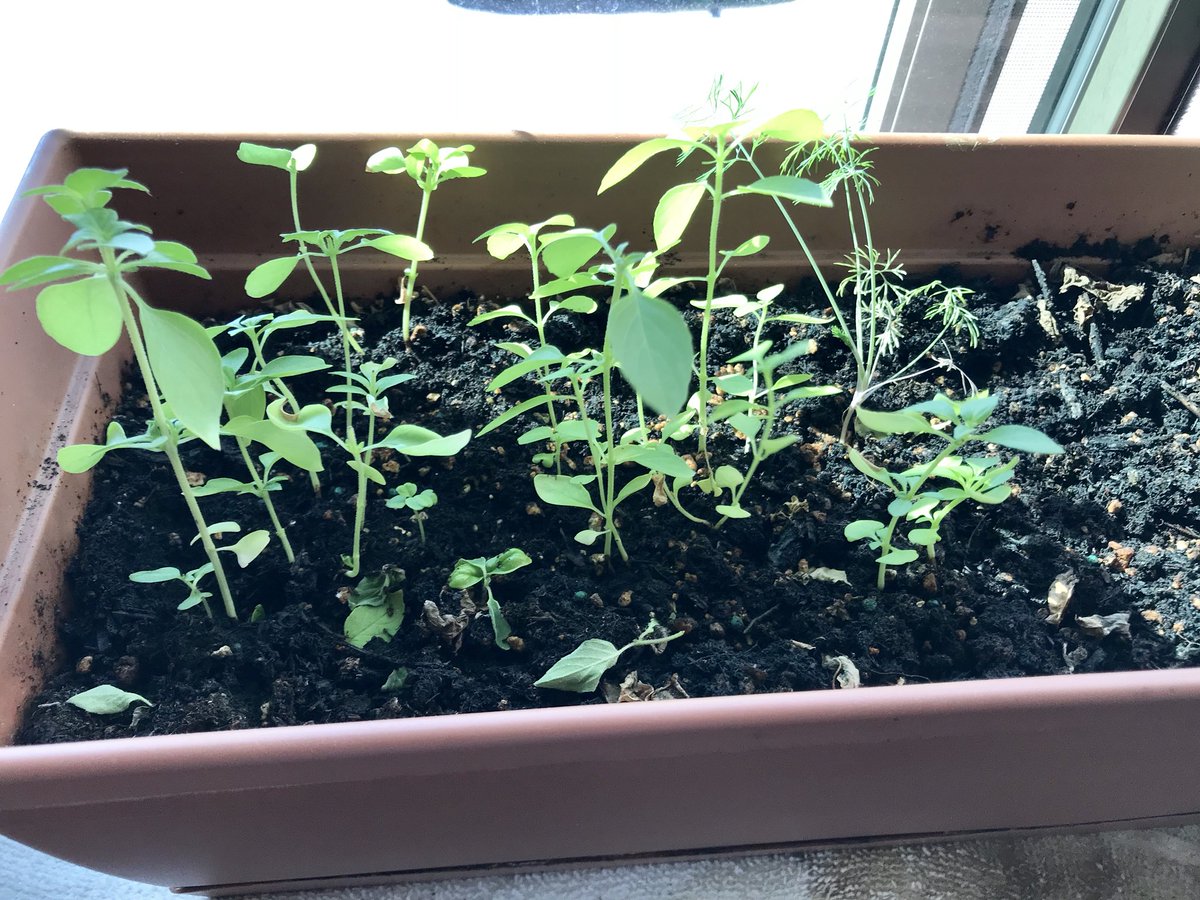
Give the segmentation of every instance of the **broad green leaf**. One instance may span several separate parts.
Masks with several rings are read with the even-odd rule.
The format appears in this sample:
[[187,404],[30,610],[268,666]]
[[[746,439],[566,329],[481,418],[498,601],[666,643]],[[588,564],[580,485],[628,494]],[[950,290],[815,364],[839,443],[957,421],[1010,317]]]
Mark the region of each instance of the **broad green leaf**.
[[389,234],[363,241],[365,244],[386,253],[410,261],[426,261],[434,258],[434,253],[428,245],[412,236],[398,234]]
[[765,177],[729,192],[731,195],[748,194],[757,194],[823,207],[833,206],[829,191],[822,185],[800,177],[783,175]]
[[266,612],[264,606],[261,604],[257,604],[254,608],[249,618],[250,624],[256,624],[262,621],[266,618]]
[[375,637],[389,643],[399,629],[404,617],[403,591],[397,591],[388,595],[382,605],[376,606],[362,605],[353,609],[346,618],[344,625],[344,634],[349,644],[362,649]]
[[590,494],[586,487],[569,476],[539,474],[534,477],[535,490],[541,500],[554,505],[576,507],[599,512],[594,505]]
[[834,395],[842,392],[842,388],[832,385],[822,385],[818,386],[804,386],[788,392],[780,398],[780,404],[797,400],[814,398]]
[[[575,232],[563,232],[542,236],[543,245],[540,258],[552,275],[559,279],[567,278],[575,274],[602,249],[602,245],[595,232],[589,231]],[[608,226],[600,233],[604,240],[610,239],[615,232],[615,226]]]
[[272,358],[256,373],[258,377],[274,379],[289,378],[324,370],[329,369],[329,364],[319,357],[313,356],[292,355]]
[[62,469],[71,474],[80,474],[89,470],[99,463],[111,448],[103,445],[79,444],[64,446],[57,451],[57,462]]
[[240,568],[246,568],[254,559],[258,557],[269,544],[270,536],[266,530],[257,530],[247,534],[234,544],[227,547],[220,547],[219,550],[234,553]]
[[[652,474],[648,473],[633,478],[623,486],[616,496],[613,506],[617,506],[630,496],[642,490],[650,484],[652,480]],[[687,475],[692,476],[690,469]]]
[[139,304],[141,326],[153,374],[166,401],[174,414],[184,426],[212,448],[219,449],[220,421],[224,395],[224,380],[219,353],[203,327],[183,314]]
[[889,515],[898,518],[906,515],[912,509],[914,505],[913,501],[903,498],[896,498],[888,503],[887,511]]
[[253,485],[239,481],[234,478],[209,478],[204,485],[192,488],[192,495],[198,498],[210,496],[222,493],[245,493],[253,491]]
[[612,459],[615,464],[633,462],[650,470],[660,472],[672,478],[682,477],[691,478],[693,471],[682,458],[677,455],[671,447],[660,442],[618,446],[613,452]]
[[260,299],[269,295],[276,291],[293,272],[299,261],[299,256],[288,256],[269,260],[257,266],[250,272],[245,281],[244,289],[249,298]]
[[722,254],[728,257],[743,257],[753,255],[758,253],[766,247],[769,242],[769,236],[765,235],[757,235],[745,241],[732,251],[724,251]]
[[769,456],[797,443],[801,438],[797,435],[784,435],[770,438],[762,442],[762,451],[764,455]]
[[532,560],[524,551],[518,548],[511,548],[488,560],[487,567],[492,575],[505,575],[531,564]]
[[868,538],[875,538],[878,533],[885,529],[884,523],[876,520],[856,520],[846,525],[844,529],[844,535],[847,540],[852,542]]
[[503,650],[511,649],[505,640],[512,634],[511,628],[504,616],[499,604],[493,597],[489,597],[487,603],[489,615],[494,633],[494,639],[496,646]]
[[776,321],[789,322],[801,324],[820,325],[828,324],[832,321],[832,317],[821,317],[795,313],[788,313],[769,317],[771,321]]
[[137,583],[159,583],[178,579],[182,577],[181,571],[175,567],[161,567],[153,570],[144,570],[131,573],[128,575],[129,580]]
[[815,112],[805,109],[794,109],[776,115],[753,127],[748,131],[745,137],[759,136],[794,143],[808,143],[819,139],[824,136],[824,127],[820,118]]
[[885,469],[875,465],[868,460],[856,448],[848,447],[847,452],[853,466],[864,475],[883,484],[892,490],[896,490],[896,482],[891,473]]
[[965,400],[957,404],[957,413],[966,425],[979,425],[991,416],[998,404],[1000,399],[998,395],[990,395],[985,392],[980,392],[969,397]]
[[1064,452],[1063,447],[1043,433],[1030,427],[1019,425],[1003,425],[978,435],[978,439],[1022,452],[1056,455]]
[[564,298],[560,301],[551,301],[550,307],[552,311],[556,311],[561,310],[574,313],[586,314],[590,314],[596,311],[598,304],[594,299],[581,295]]
[[922,434],[941,435],[923,416],[917,413],[904,411],[892,412],[875,411],[860,406],[856,413],[858,419],[865,427],[873,431],[885,434]]
[[518,404],[494,418],[477,433],[476,438],[481,437],[509,421],[532,410],[545,409],[550,400],[544,395],[538,395]]
[[549,688],[584,693],[595,690],[603,674],[616,663],[620,655],[620,650],[610,642],[598,639],[588,639],[574,650],[552,665],[550,669],[534,683],[534,687]]
[[881,564],[886,566],[891,565],[904,565],[915,561],[919,558],[919,554],[915,550],[907,549],[896,549],[889,552],[878,557],[876,561]]
[[46,333],[59,344],[74,352],[90,356],[100,356],[115,345],[123,331],[121,302],[106,277],[100,275],[61,284],[52,284],[42,289],[36,300],[37,317]]
[[114,686],[105,684],[71,696],[65,702],[91,713],[101,715],[109,715],[121,712],[134,703],[140,702],[148,706],[155,705],[139,694],[124,691]]
[[717,467],[713,475],[713,479],[716,485],[723,489],[731,489],[736,487],[744,481],[744,477],[741,472],[732,466],[728,465],[722,465]]
[[238,417],[227,422],[222,430],[228,434],[257,442],[298,467],[311,472],[323,472],[323,465],[319,449],[306,431],[298,427],[284,427],[269,419],[256,420],[245,417]]
[[[241,532],[241,527],[236,521],[222,521],[207,525],[205,530],[208,536],[221,535],[228,533]],[[198,532],[189,543],[193,545],[200,540],[201,536]]]
[[594,544],[596,540],[603,536],[604,532],[600,532],[590,529],[585,529],[578,532],[574,535],[574,540],[586,546],[590,546]]
[[486,567],[486,559],[482,557],[473,559],[460,559],[456,562],[447,582],[450,587],[457,590],[463,590],[471,587],[483,580],[488,574]]
[[563,362],[566,358],[558,348],[551,345],[542,345],[519,361],[505,369],[485,387],[487,391],[492,391],[505,386],[523,376],[555,364]]
[[735,519],[740,519],[749,518],[751,514],[740,506],[734,506],[726,504],[720,504],[715,507],[715,511],[719,514],[728,518]]
[[607,332],[615,359],[625,377],[647,404],[657,412],[670,416],[680,411],[688,399],[694,355],[691,332],[679,310],[663,299],[648,297],[635,289],[617,300],[610,309]]
[[375,446],[388,448],[409,456],[420,457],[450,457],[461,451],[470,441],[471,433],[468,429],[446,436],[442,436],[428,429],[419,426],[406,424],[397,426],[383,439],[377,442]]
[[680,150],[694,146],[691,142],[663,137],[650,139],[635,146],[622,155],[610,168],[604,176],[597,193],[602,193],[626,178],[638,169],[648,160],[659,153],[669,150]]
[[400,148],[393,146],[378,151],[371,155],[366,162],[365,169],[368,173],[401,174],[406,172],[406,156]]
[[510,304],[497,309],[481,313],[468,322],[468,326],[476,326],[492,320],[504,318],[519,318],[533,325],[533,319],[519,306],[515,304]]
[[938,539],[938,532],[932,529],[926,528],[914,528],[909,531],[907,536],[911,542],[920,546],[931,546],[937,543]]
[[16,263],[0,274],[0,285],[11,285],[16,288],[26,288],[86,273],[89,269],[83,262],[63,256],[34,256]]
[[699,203],[706,193],[707,189],[705,182],[691,182],[673,187],[666,191],[660,199],[654,214],[653,227],[656,249],[661,252],[677,243],[688,226]]
[[245,390],[237,391],[227,391],[224,398],[225,409],[230,420],[242,417],[257,421],[262,419],[265,413],[266,403],[266,394],[262,385],[258,384]]
[[305,144],[293,150],[274,148],[247,142],[239,144],[237,155],[240,160],[250,164],[268,166],[287,171],[294,165],[296,171],[303,171],[311,165],[316,153],[316,146],[312,144]]
[[270,421],[283,428],[294,428],[329,436],[332,432],[332,412],[323,404],[309,404],[304,406],[296,413],[291,412],[286,400],[282,398],[271,403],[267,409],[267,417]]
[[949,421],[955,418],[957,413],[954,403],[946,395],[938,393],[933,399],[905,407],[905,411],[931,414],[944,421]]
[[371,466],[356,460],[350,460],[346,463],[352,470],[363,475],[369,480],[381,486],[386,486],[386,480],[380,471]]

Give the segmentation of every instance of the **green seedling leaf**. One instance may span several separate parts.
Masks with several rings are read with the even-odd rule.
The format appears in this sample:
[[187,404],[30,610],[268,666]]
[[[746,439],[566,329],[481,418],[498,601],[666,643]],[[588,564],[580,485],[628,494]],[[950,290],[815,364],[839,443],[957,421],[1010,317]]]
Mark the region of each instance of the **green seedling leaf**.
[[348,460],[347,465],[354,471],[365,475],[367,479],[381,486],[386,486],[386,481],[382,473],[373,467],[357,460]]
[[329,436],[332,432],[332,414],[329,408],[322,404],[308,404],[294,414],[288,408],[284,399],[271,402],[267,409],[267,418],[277,426],[287,429],[295,429]]
[[751,514],[740,506],[734,506],[726,504],[721,504],[714,507],[717,513],[728,518],[735,519],[742,519],[749,518]]
[[487,603],[489,615],[494,633],[494,639],[496,646],[503,650],[511,649],[506,640],[512,633],[511,628],[504,616],[499,604],[493,597],[489,597]]
[[153,570],[144,570],[131,573],[128,575],[129,580],[137,583],[160,583],[182,578],[182,573],[177,567],[161,567]]
[[390,234],[366,240],[362,243],[389,254],[410,261],[419,262],[434,259],[434,253],[428,245],[414,237],[398,234]]
[[598,512],[594,505],[590,493],[584,485],[577,482],[571,476],[539,474],[534,477],[535,490],[541,500],[554,505],[576,507]]
[[100,356],[115,345],[124,330],[120,300],[106,277],[97,275],[92,277],[66,283],[49,285],[41,290],[36,299],[36,312],[43,329],[55,341],[73,352],[90,356]]
[[599,639],[588,639],[570,653],[552,665],[550,669],[534,683],[535,687],[548,688],[583,693],[595,691],[603,674],[617,662],[621,651],[610,642]]
[[[613,506],[619,506],[625,499],[642,490],[650,484],[652,480],[652,474],[643,474],[630,479],[617,494]],[[691,473],[690,469],[688,473],[690,482]]]
[[[548,344],[539,347],[503,371],[487,385],[486,390],[491,391],[501,388],[523,376],[541,369],[564,362],[566,358],[558,348]],[[515,345],[512,349],[516,350]]]
[[874,539],[886,526],[882,522],[875,520],[856,520],[846,525],[844,529],[844,535],[847,540],[852,542],[869,538]]
[[201,325],[184,315],[139,304],[141,327],[152,369],[164,398],[174,414],[184,426],[212,448],[219,449],[220,420],[225,390],[220,355],[212,340]]
[[821,119],[815,112],[805,109],[795,109],[778,114],[751,128],[743,137],[746,138],[755,136],[795,143],[808,143],[819,139],[824,136],[824,128]]
[[675,186],[666,191],[661,198],[654,213],[653,228],[656,249],[661,252],[677,243],[689,224],[699,203],[708,191],[705,182],[693,182]]
[[734,489],[744,481],[742,473],[732,466],[727,465],[718,466],[713,475],[713,479],[716,485],[723,489]]
[[723,255],[733,258],[753,255],[762,251],[769,243],[769,236],[765,235],[757,235],[745,241],[732,251],[724,251]]
[[245,163],[273,167],[287,171],[293,167],[299,172],[307,169],[315,158],[317,147],[313,144],[304,144],[294,150],[278,149],[243,141],[239,146],[237,153],[238,158]]
[[939,539],[938,532],[932,529],[926,528],[913,528],[908,533],[908,539],[913,543],[919,546],[931,546],[937,543]]
[[250,272],[245,281],[244,290],[249,297],[259,299],[274,293],[294,271],[299,261],[299,256],[288,256],[269,260],[257,266]]
[[895,491],[896,487],[896,482],[892,474],[885,469],[875,465],[865,458],[857,449],[850,447],[847,452],[853,466],[861,473]]
[[919,554],[915,550],[907,549],[895,549],[878,557],[877,562],[883,565],[888,566],[904,565],[915,561],[919,558]]
[[[577,233],[565,232],[542,236],[543,246],[540,257],[550,272],[558,279],[565,279],[576,274],[580,268],[600,252],[603,246],[597,234],[591,231],[584,231]],[[615,226],[607,226],[600,234],[607,241],[615,232]]]
[[510,548],[498,555],[487,560],[486,567],[491,575],[505,575],[531,564],[532,560],[524,551],[518,548]]
[[958,404],[958,414],[964,423],[970,426],[976,426],[987,420],[993,413],[998,405],[999,395],[990,395],[985,392],[975,394]]
[[604,532],[599,532],[589,529],[585,529],[578,532],[574,535],[574,540],[586,546],[590,546],[594,544],[596,540],[603,536]]
[[399,629],[404,617],[403,591],[399,590],[387,595],[383,604],[377,606],[361,605],[351,610],[344,623],[344,634],[349,644],[362,649],[373,639],[378,638],[388,643]]
[[897,412],[886,412],[871,410],[865,407],[860,407],[856,414],[859,421],[869,430],[884,434],[920,434],[941,435],[921,414],[902,410]]
[[262,621],[266,618],[266,612],[264,606],[261,604],[257,604],[254,608],[249,618],[250,624],[256,624]]
[[511,304],[497,309],[481,313],[469,321],[468,326],[475,326],[498,319],[507,318],[517,318],[532,324],[533,320],[519,305]]
[[729,195],[750,194],[759,194],[821,207],[832,207],[832,200],[829,193],[825,187],[807,179],[784,175],[767,176],[752,183],[733,190]]
[[690,142],[678,139],[662,138],[654,138],[636,145],[624,154],[612,165],[603,178],[597,193],[601,194],[629,176],[655,155],[668,150],[681,150],[695,146]]
[[139,694],[127,692],[114,686],[105,684],[71,696],[65,702],[91,713],[99,715],[112,715],[123,711],[133,704],[139,702],[149,706],[155,705]]
[[1064,448],[1040,431],[1023,425],[1002,425],[978,435],[977,439],[1022,452],[1056,455],[1064,453]]
[[247,534],[232,546],[217,548],[220,550],[234,553],[240,568],[246,568],[253,560],[257,558],[268,545],[270,541],[269,531],[264,530],[257,530]]
[[470,442],[471,432],[467,429],[444,437],[428,429],[419,426],[406,424],[397,426],[381,441],[377,442],[376,447],[385,447],[409,456],[420,457],[450,457],[461,451]]
[[14,288],[27,288],[66,278],[86,274],[90,268],[81,261],[61,256],[34,256],[16,263],[0,274],[0,285],[8,285]]
[[402,667],[394,668],[385,681],[381,689],[385,693],[397,694],[404,688],[409,674],[407,669]]
[[257,372],[255,377],[266,379],[285,379],[329,369],[330,365],[321,358],[314,356],[291,355],[272,358]]
[[[227,533],[235,533],[241,531],[241,527],[237,522],[231,521],[223,521],[207,525],[205,531],[208,536],[219,535]],[[196,534],[189,543],[193,545],[201,538],[200,534]]]
[[671,416],[679,412],[687,401],[692,374],[693,348],[691,331],[679,310],[663,299],[648,297],[636,290],[616,300],[611,308],[607,326],[613,354],[625,377],[646,402],[658,413]]
[[[223,433],[255,441],[294,465],[311,472],[320,472],[324,470],[320,450],[305,430],[297,426],[282,426],[271,418],[254,420],[240,415],[226,423],[222,429]],[[328,416],[328,409],[322,407]]]
[[550,306],[552,312],[561,311],[582,314],[590,314],[596,311],[598,305],[596,301],[589,297],[579,295],[565,298],[560,301],[551,301]]
[[472,559],[458,559],[447,582],[450,587],[457,590],[464,590],[471,587],[480,582],[489,574],[486,566],[487,560],[483,557]]

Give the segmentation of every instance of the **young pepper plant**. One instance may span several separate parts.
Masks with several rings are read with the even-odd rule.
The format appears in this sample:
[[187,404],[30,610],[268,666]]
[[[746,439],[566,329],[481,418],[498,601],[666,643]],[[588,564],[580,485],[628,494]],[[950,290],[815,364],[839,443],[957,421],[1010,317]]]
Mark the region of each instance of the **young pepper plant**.
[[533,562],[528,555],[518,548],[511,548],[491,558],[458,559],[448,580],[448,585],[453,589],[466,590],[477,584],[482,584],[486,597],[486,604],[493,631],[495,645],[503,650],[510,650],[510,645],[506,642],[512,631],[492,591],[491,582],[493,578],[509,574]]
[[[980,392],[959,402],[939,393],[932,400],[889,413],[862,408],[857,412],[864,426],[885,435],[921,435],[945,441],[943,448],[929,461],[896,473],[874,464],[853,447],[847,448],[852,464],[863,474],[887,488],[894,496],[887,508],[890,517],[887,523],[877,520],[857,520],[845,526],[844,533],[848,541],[866,540],[871,548],[879,551],[876,589],[884,589],[887,566],[910,564],[920,557],[915,549],[895,547],[896,530],[901,519],[921,523],[907,534],[911,544],[926,547],[929,558],[934,558],[934,546],[940,539],[940,526],[947,513],[969,498],[985,504],[1000,504],[1012,494],[1009,482],[1018,459],[1003,462],[995,457],[960,458],[957,453],[972,442],[990,443],[1020,452],[1053,455],[1063,453],[1063,448],[1042,432],[1023,425],[1003,425],[984,430],[1000,398]],[[930,491],[924,489],[933,478],[949,479],[956,486]]]
[[[423,241],[432,194],[444,182],[458,178],[477,178],[487,173],[485,169],[469,164],[468,154],[475,151],[474,146],[440,147],[430,139],[422,139],[405,152],[396,147],[388,147],[373,154],[366,163],[367,173],[405,174],[415,182],[421,192],[421,202],[415,234],[416,241]],[[408,345],[411,337],[411,311],[420,259],[413,259],[405,273],[398,301],[403,307],[401,332],[403,341]]]
[[[123,221],[109,205],[115,188],[148,192],[144,186],[127,178],[127,171],[86,168],[74,171],[60,184],[33,189],[30,194],[39,196],[75,230],[59,255],[33,257],[17,263],[0,275],[0,283],[16,289],[43,286],[36,299],[36,311],[43,328],[51,338],[73,352],[98,357],[112,348],[124,333],[129,337],[152,411],[154,432],[144,437],[141,446],[161,450],[167,457],[173,474],[195,524],[227,615],[236,620],[237,612],[222,563],[178,452],[184,430],[218,450],[224,383],[219,352],[203,327],[185,315],[149,306],[128,281],[128,276],[142,269],[165,269],[208,279],[192,251],[178,242],[154,240],[147,226]],[[64,447],[59,457],[68,471],[89,469],[109,447],[76,450]],[[99,262],[66,254],[83,251],[96,252]]]
[[792,110],[757,123],[737,119],[723,123],[685,128],[683,138],[661,137],[647,140],[630,149],[611,167],[601,181],[600,194],[629,177],[654,156],[667,151],[677,151],[679,164],[695,154],[702,159],[705,167],[700,179],[669,188],[658,201],[653,220],[656,249],[660,254],[678,244],[702,201],[707,197],[710,205],[707,242],[707,269],[702,277],[669,279],[672,286],[691,281],[704,281],[698,366],[699,388],[695,403],[700,457],[709,471],[701,486],[714,493],[717,489],[708,452],[710,382],[709,343],[718,283],[730,261],[760,253],[769,241],[766,235],[751,236],[731,250],[720,250],[721,213],[726,202],[738,196],[759,195],[828,207],[832,203],[824,187],[801,177],[786,175],[760,177],[744,185],[733,185],[730,169],[752,156],[753,148],[768,138],[807,143],[823,135],[822,122],[809,110]]

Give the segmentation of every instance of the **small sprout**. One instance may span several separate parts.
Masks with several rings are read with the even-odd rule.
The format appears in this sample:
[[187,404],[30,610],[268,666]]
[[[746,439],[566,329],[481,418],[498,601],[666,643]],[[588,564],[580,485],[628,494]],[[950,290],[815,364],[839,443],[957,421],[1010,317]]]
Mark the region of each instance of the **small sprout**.
[[404,687],[407,681],[409,673],[407,669],[402,667],[394,668],[385,681],[381,689],[385,693],[399,693]]
[[66,702],[90,713],[98,715],[112,715],[123,711],[133,704],[139,702],[149,706],[155,705],[139,694],[128,692],[111,685],[104,684],[69,697]]
[[513,649],[509,640],[512,631],[491,589],[491,579],[496,576],[505,575],[531,564],[532,560],[520,549],[512,548],[492,558],[459,559],[448,580],[448,585],[453,589],[464,590],[482,582],[486,596],[486,604],[493,629],[495,645],[503,650]]
[[540,678],[534,683],[534,687],[549,688],[580,693],[588,693],[596,689],[604,673],[614,665],[625,651],[638,646],[651,646],[657,650],[671,640],[684,636],[685,632],[666,635],[657,621],[652,617],[649,624],[636,639],[619,648],[608,641],[600,639],[588,639],[558,661]]
[[407,509],[413,512],[412,520],[417,525],[421,543],[424,544],[426,540],[424,525],[427,515],[426,511],[437,504],[438,500],[436,493],[430,489],[419,491],[414,483],[408,482],[395,487],[395,495],[386,502],[387,507],[393,509]]

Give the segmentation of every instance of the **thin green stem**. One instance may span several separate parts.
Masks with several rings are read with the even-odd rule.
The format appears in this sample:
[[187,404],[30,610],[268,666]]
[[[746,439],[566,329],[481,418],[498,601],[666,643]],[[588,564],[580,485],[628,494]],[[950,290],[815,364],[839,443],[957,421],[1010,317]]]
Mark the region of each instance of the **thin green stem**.
[[366,469],[371,463],[374,438],[375,415],[368,413],[368,426],[366,443],[359,455],[360,468],[357,474],[358,478],[356,501],[356,507],[351,564],[346,576],[353,577],[358,575],[360,567],[361,545],[361,537],[365,523],[367,501],[368,479]]
[[[402,338],[406,346],[409,347],[411,332],[411,311],[414,294],[419,263],[413,259],[407,271],[403,294]],[[423,241],[424,233],[428,210],[433,189],[422,185],[422,198],[415,237],[419,241]]]
[[[337,315],[341,316],[340,321],[345,321],[345,306],[336,249],[330,248],[327,252],[327,256],[330,262],[334,282],[337,307]],[[343,327],[341,331],[344,366],[345,385],[349,389],[353,387],[351,353],[351,338],[348,328]],[[347,403],[345,409],[346,420],[345,424],[346,434],[349,435],[352,429],[353,412],[351,403]],[[352,396],[347,390],[347,398]]]
[[708,270],[706,274],[706,288],[699,349],[698,435],[698,454],[703,459],[707,472],[707,479],[711,483],[713,470],[707,447],[709,414],[708,407],[708,383],[709,379],[708,350],[713,304],[719,272],[717,260],[721,209],[723,199],[724,179],[728,151],[724,137],[717,137],[714,157],[713,182],[709,189],[712,200],[708,244]]
[[[533,295],[535,311],[534,325],[538,335],[539,346],[546,346],[545,324],[548,316],[544,314],[541,297],[536,296],[540,288],[539,255],[536,249],[536,235],[528,246],[531,260]],[[557,475],[561,475],[561,452],[562,444],[558,442],[557,435],[559,424],[554,405],[553,390],[547,381],[542,380],[542,386],[547,398],[546,405],[552,431],[554,435],[555,471]],[[538,373],[542,379],[549,371],[548,367],[543,367]]]
[[269,489],[253,461],[249,452],[249,440],[237,436],[236,441],[243,460],[250,474],[257,494],[263,502],[276,534],[279,539],[289,563],[295,563],[295,556],[286,531],[279,518],[270,495]]
[[[899,499],[910,500],[917,495],[941,462],[965,444],[966,440],[950,441],[945,448],[927,465],[918,479],[900,495]],[[881,541],[881,556],[890,553],[892,549],[892,539],[900,517],[895,515],[890,518]],[[882,591],[885,586],[887,565],[879,562],[877,576],[877,589]]]
[[178,434],[166,416],[139,326],[130,301],[141,302],[136,292],[121,278],[112,250],[105,248],[101,252],[109,282],[115,294],[119,297],[122,316],[141,373],[156,425],[165,439],[164,451],[198,532],[200,540],[213,571],[227,616],[235,621],[238,617],[222,563],[197,500],[192,491],[178,451]]
[[[269,380],[270,386],[285,399],[290,406],[294,414],[298,414],[301,408],[295,397],[282,378]],[[262,344],[253,328],[248,328],[245,333],[251,345],[257,362],[260,369],[266,365]],[[321,492],[321,486],[318,474],[314,471],[309,471],[309,478],[314,494],[319,496]]]

